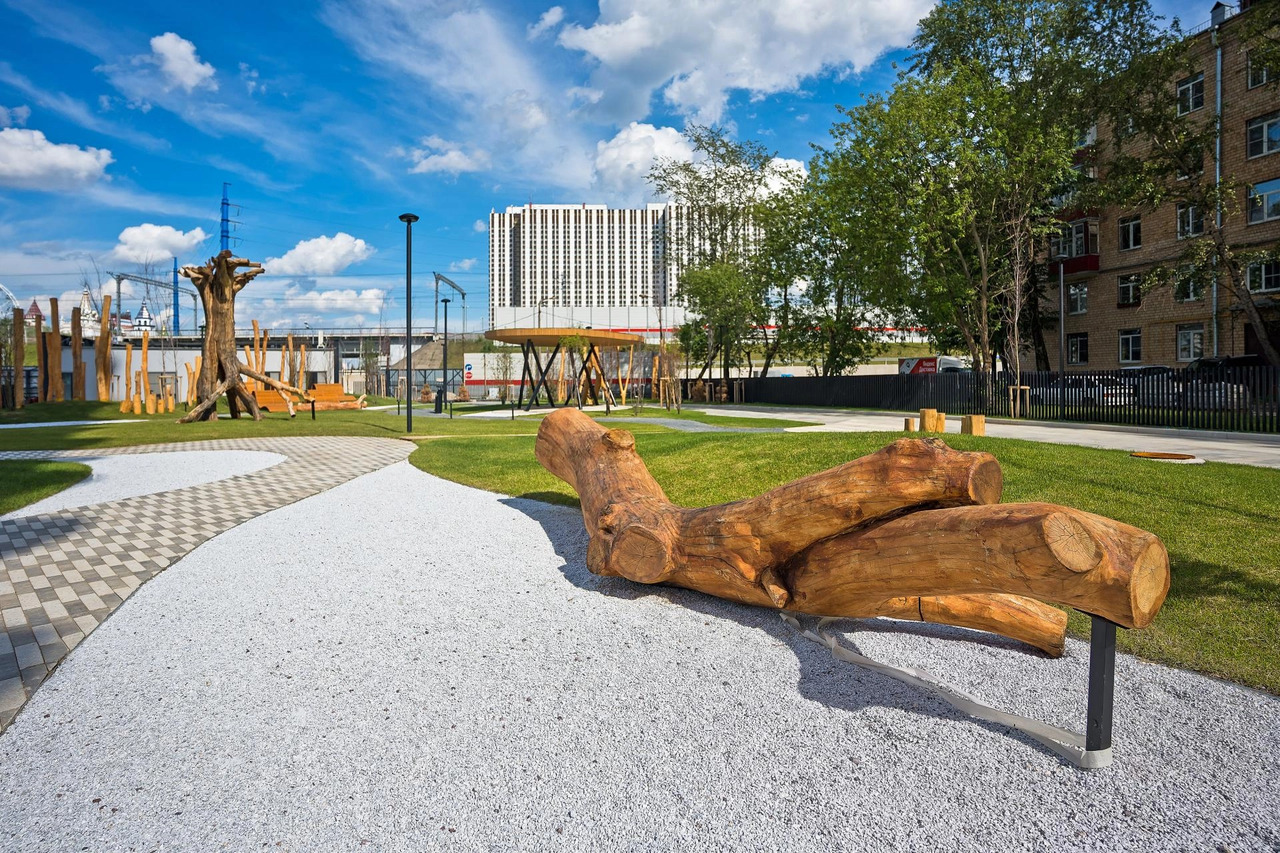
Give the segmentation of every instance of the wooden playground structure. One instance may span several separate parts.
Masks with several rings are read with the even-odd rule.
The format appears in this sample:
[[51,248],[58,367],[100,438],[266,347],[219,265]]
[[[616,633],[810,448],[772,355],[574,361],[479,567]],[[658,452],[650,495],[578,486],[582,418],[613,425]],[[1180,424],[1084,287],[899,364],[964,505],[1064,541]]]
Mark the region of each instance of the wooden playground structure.
[[[585,405],[604,405],[607,410],[617,406],[625,406],[635,378],[636,359],[649,357],[645,352],[636,353],[637,345],[643,346],[644,340],[640,335],[611,331],[564,327],[495,329],[485,332],[485,339],[520,346],[523,359],[516,407],[529,411],[544,400],[548,406]],[[654,352],[651,379],[655,393],[665,405],[669,402],[678,409],[680,395],[674,369],[674,358]],[[616,349],[615,376],[609,377],[602,352],[609,349]],[[624,350],[627,368],[623,372]]]

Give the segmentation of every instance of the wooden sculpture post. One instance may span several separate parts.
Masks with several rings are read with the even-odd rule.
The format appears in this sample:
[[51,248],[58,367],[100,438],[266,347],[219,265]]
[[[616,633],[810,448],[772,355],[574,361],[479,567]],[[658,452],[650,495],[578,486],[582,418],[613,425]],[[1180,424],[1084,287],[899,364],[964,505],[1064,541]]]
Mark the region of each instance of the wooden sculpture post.
[[96,379],[98,392],[98,401],[109,401],[110,395],[111,365],[111,344],[110,323],[111,295],[104,295],[102,307],[99,334],[94,346]]
[[261,264],[233,256],[230,250],[224,250],[201,267],[187,266],[180,271],[183,276],[191,280],[201,297],[205,313],[206,324],[202,366],[197,382],[197,404],[180,422],[216,419],[216,401],[225,394],[231,418],[239,418],[242,409],[257,421],[263,417],[254,396],[245,386],[241,378],[243,374],[266,386],[301,396],[309,401],[309,396],[292,386],[269,377],[239,360],[235,339],[235,296],[263,271]]
[[859,617],[884,615],[958,625],[1005,634],[1057,655],[1064,649],[1066,614],[1042,602],[1066,605],[1131,628],[1146,627],[1162,605],[1170,583],[1168,554],[1152,533],[1085,512],[1045,503],[999,504],[1003,472],[991,454],[954,451],[938,439],[900,439],[878,452],[779,487],[756,498],[695,510],[671,504],[636,452],[630,432],[606,429],[575,408],[548,414],[540,426],[534,452],[542,466],[577,489],[590,538],[586,561],[591,572],[647,583],[668,583],[744,603],[824,616]]
[[79,305],[72,310],[71,329],[72,377],[71,400],[85,400],[85,368],[83,360],[83,346],[81,316],[81,310]]
[[13,379],[13,400],[15,408],[20,409],[24,407],[25,401],[25,376],[24,372],[25,352],[25,322],[24,313],[21,308],[13,308],[13,326],[12,330],[13,338],[12,346],[14,370]]
[[65,388],[62,375],[62,352],[58,303],[57,298],[49,298],[51,331],[44,334],[45,364],[49,387],[47,400],[53,402],[61,402],[65,400]]

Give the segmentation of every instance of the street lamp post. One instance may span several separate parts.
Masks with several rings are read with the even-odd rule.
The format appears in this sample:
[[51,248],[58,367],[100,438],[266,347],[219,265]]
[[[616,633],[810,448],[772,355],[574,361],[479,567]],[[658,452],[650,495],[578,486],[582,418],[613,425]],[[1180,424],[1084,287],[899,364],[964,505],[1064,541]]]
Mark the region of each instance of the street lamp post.
[[442,364],[443,372],[443,387],[444,401],[447,406],[448,400],[448,384],[449,382],[448,371],[448,305],[451,300],[447,297],[440,300],[444,307],[443,342]]
[[412,354],[412,276],[411,254],[412,250],[411,235],[412,224],[420,219],[417,215],[410,213],[405,213],[399,216],[400,221],[406,223],[406,355],[405,359],[406,371],[406,432],[412,434]]
[[1059,326],[1059,386],[1058,390],[1059,404],[1059,420],[1065,420],[1066,379],[1066,334],[1065,330],[1066,314],[1066,298],[1064,280],[1064,265],[1067,257],[1065,253],[1060,253],[1053,258],[1058,262],[1059,272],[1059,293],[1060,297]]

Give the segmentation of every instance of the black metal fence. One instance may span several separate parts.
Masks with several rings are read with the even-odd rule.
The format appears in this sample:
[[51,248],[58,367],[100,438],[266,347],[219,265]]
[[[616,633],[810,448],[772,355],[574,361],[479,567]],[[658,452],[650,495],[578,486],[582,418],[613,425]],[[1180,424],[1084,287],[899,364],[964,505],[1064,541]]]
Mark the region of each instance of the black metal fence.
[[745,379],[744,402],[882,409],[909,412],[930,407],[952,415],[983,414],[994,417],[1010,417],[1014,393],[1020,394],[1020,416],[1033,419],[1249,432],[1280,433],[1280,367],[1231,367],[1179,371],[1162,369],[1077,372],[1025,372],[1016,385],[1009,374],[954,373]]

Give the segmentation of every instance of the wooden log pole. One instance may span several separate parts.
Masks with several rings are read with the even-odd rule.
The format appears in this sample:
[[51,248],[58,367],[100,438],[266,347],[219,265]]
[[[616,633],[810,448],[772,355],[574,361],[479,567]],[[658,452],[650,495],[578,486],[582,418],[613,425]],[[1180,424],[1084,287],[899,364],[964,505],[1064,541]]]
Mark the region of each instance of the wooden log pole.
[[140,388],[142,397],[146,399],[150,398],[152,392],[149,379],[148,360],[149,336],[149,331],[144,331],[142,337],[140,357]]
[[121,413],[126,413],[133,408],[133,396],[132,381],[133,377],[132,360],[132,354],[133,346],[131,342],[126,344],[124,376],[124,386],[121,405],[120,409]]
[[72,379],[71,400],[85,400],[85,368],[83,360],[83,332],[81,324],[82,314],[80,307],[76,306],[72,311],[71,320]]
[[25,341],[26,333],[24,311],[20,308],[13,308],[12,345],[14,370],[13,379],[13,401],[16,409],[22,409],[25,404]]
[[142,391],[142,380],[143,372],[139,371],[135,373],[134,382],[134,391],[132,399],[132,406],[133,414],[138,415],[142,414],[144,410]]
[[1170,581],[1168,553],[1154,534],[1090,513],[1042,502],[944,508],[915,512],[815,544],[791,569],[787,577],[795,608],[820,615],[838,615],[886,600],[894,594],[943,595],[1010,592],[1068,606],[1105,618],[1128,629],[1148,626],[1165,599]]
[[905,432],[916,432],[916,419],[908,417],[904,419],[904,426],[903,428]]
[[105,402],[109,400],[111,395],[111,380],[112,376],[111,363],[111,331],[110,324],[112,297],[108,294],[103,296],[99,333],[94,345],[95,357],[95,374],[99,401]]
[[636,453],[630,433],[606,429],[575,409],[562,409],[542,420],[535,449],[539,463],[577,489],[590,539],[586,562],[591,571],[647,583],[666,582],[741,602],[827,616],[900,615],[910,608],[896,599],[915,599],[917,618],[991,630],[1024,639],[1052,653],[1060,653],[1065,620],[1028,599],[1039,599],[1075,607],[1130,628],[1149,624],[1169,590],[1168,553],[1155,535],[1099,516],[1049,504],[997,504],[1002,483],[999,466],[990,454],[957,452],[936,439],[902,439],[873,454],[780,487],[756,498],[698,510],[671,505]]
[[307,388],[307,357],[306,344],[305,342],[300,345],[300,352],[299,361],[301,366],[297,373],[295,385],[305,393]]
[[45,338],[46,346],[46,368],[48,372],[50,389],[49,399],[54,402],[61,402],[65,400],[65,387],[62,374],[62,351],[58,302],[57,298],[50,298],[50,317],[51,329]]
[[1005,594],[970,594],[937,596],[907,596],[894,598],[849,614],[850,618],[884,617],[957,626],[998,634],[1018,640],[1040,649],[1056,658],[1064,652],[1067,615],[1064,611],[1034,599]]
[[50,347],[50,332],[42,330],[37,333],[38,367],[40,390],[38,397],[39,402],[51,402],[55,400],[55,393],[49,355]]

